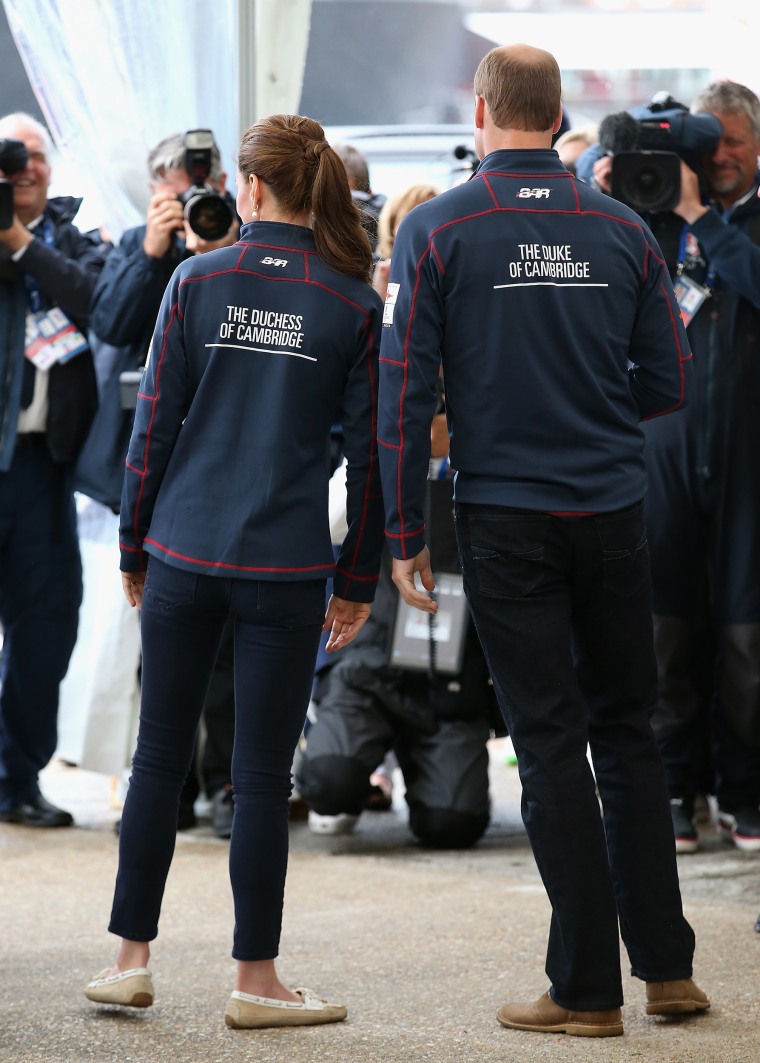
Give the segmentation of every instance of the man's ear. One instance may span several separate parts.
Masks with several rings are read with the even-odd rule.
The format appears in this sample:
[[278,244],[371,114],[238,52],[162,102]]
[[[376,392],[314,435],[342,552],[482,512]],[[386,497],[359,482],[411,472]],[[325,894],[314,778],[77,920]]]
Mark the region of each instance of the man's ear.
[[561,104],[552,129],[552,135],[555,135],[559,130],[561,126],[563,118],[563,108]]
[[475,97],[475,116],[474,120],[475,128],[480,129],[484,129],[485,111],[485,100],[483,96],[477,95]]

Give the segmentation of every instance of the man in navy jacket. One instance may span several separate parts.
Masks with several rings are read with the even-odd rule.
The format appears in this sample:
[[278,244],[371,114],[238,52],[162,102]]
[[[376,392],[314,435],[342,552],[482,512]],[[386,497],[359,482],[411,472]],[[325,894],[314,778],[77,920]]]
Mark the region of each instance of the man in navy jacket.
[[38,776],[56,750],[59,688],[75,644],[82,591],[81,566],[72,485],[73,466],[94,415],[97,399],[92,355],[86,342],[90,298],[104,260],[100,241],[80,232],[72,223],[81,201],[66,197],[48,199],[51,142],[46,128],[28,115],[16,114],[0,119],[0,136],[22,140],[30,156],[25,167],[12,175],[14,215],[10,226],[0,231],[1,272],[0,277],[0,624],[4,632],[0,728],[0,820],[42,828],[71,825],[71,814],[48,803],[39,791]]
[[[102,348],[100,362],[110,353],[111,371],[101,384],[101,406],[76,468],[76,489],[119,511],[125,463],[134,417],[132,410],[122,409],[119,377],[122,371],[143,368],[163,295],[179,262],[235,242],[239,232],[239,221],[226,186],[227,178],[216,142],[210,149],[209,186],[227,201],[234,213],[230,230],[216,242],[202,240],[185,220],[182,199],[195,184],[186,167],[185,135],[177,132],[161,139],[148,154],[147,162],[151,197],[145,223],[124,232],[117,247],[110,252],[93,295],[91,324],[96,344],[112,345],[110,352]],[[226,630],[204,713],[206,737],[198,754],[200,772],[190,771],[180,805],[179,830],[196,826],[194,804],[200,789],[199,772],[208,798],[212,801],[212,828],[220,837],[230,837],[232,814],[230,775],[234,726],[231,629]]]
[[435,613],[435,602],[414,584],[434,591],[422,515],[437,375],[442,363],[455,479],[456,521],[465,590],[517,757],[523,789],[523,818],[553,910],[546,965],[551,989],[534,1004],[504,1004],[497,1017],[505,1027],[590,1036],[622,1034],[619,928],[635,974],[646,983],[648,1014],[705,1010],[710,1002],[691,980],[694,932],[683,917],[664,774],[648,718],[657,693],[643,499],[647,487],[640,421],[681,407],[690,352],[662,254],[650,231],[631,210],[576,181],[549,146],[562,118],[560,73],[552,55],[524,45],[491,50],[475,76],[476,146],[482,161],[472,180],[414,209],[402,223],[394,245],[382,342],[378,440],[394,579],[405,601]]

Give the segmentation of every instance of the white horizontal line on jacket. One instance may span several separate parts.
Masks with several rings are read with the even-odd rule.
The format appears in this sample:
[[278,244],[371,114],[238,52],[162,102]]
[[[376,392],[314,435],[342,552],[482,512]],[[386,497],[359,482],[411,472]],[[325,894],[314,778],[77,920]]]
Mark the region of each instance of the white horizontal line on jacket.
[[217,347],[230,348],[263,353],[286,355],[311,361],[318,362],[317,358],[289,350],[279,350],[240,345],[225,343],[206,343],[205,347]]

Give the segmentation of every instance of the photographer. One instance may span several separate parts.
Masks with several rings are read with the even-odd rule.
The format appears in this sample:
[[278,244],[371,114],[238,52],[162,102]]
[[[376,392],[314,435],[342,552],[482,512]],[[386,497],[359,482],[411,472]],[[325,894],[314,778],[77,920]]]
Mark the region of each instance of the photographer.
[[[118,246],[111,251],[93,297],[91,312],[93,341],[110,363],[109,376],[101,382],[101,406],[77,467],[76,488],[118,512],[124,473],[124,466],[133,420],[134,409],[123,409],[119,383],[120,373],[144,366],[163,293],[177,265],[188,258],[234,243],[240,230],[234,200],[228,193],[219,151],[210,131],[198,130],[184,135],[176,133],[161,140],[148,155],[149,186],[152,193],[145,224],[125,231]],[[221,657],[224,670],[215,676],[205,720],[210,737],[205,746],[204,776],[207,795],[213,801],[213,828],[220,837],[229,837],[232,815],[231,791],[228,787],[234,714],[231,692],[231,668],[230,635],[226,632]],[[194,801],[200,789],[193,771],[180,810],[179,829],[195,826]],[[196,231],[211,221],[213,239],[205,239]],[[227,226],[223,234],[216,236],[213,226]],[[192,212],[193,205],[206,211],[201,217]]]
[[228,230],[215,240],[203,240],[187,221],[184,199],[196,183],[188,168],[194,164],[189,158],[185,135],[175,134],[161,140],[148,155],[149,187],[152,193],[145,224],[125,231],[117,247],[110,251],[91,304],[91,326],[98,349],[105,343],[119,350],[103,351],[100,361],[109,363],[108,377],[101,380],[101,407],[76,470],[76,488],[118,512],[126,455],[134,411],[122,409],[118,378],[122,372],[143,367],[162,296],[176,266],[188,257],[234,243],[240,230],[233,199],[226,193],[226,174],[222,171],[219,150],[212,138],[206,162],[209,198],[228,208]]
[[[372,616],[339,661],[319,672],[314,697],[318,716],[307,733],[306,746],[297,770],[297,790],[310,808],[309,825],[316,833],[337,834],[352,829],[363,809],[371,807],[373,771],[392,750],[403,774],[410,830],[422,845],[433,848],[465,848],[477,843],[489,825],[490,809],[487,743],[492,733],[505,734],[490,676],[474,626],[465,624],[460,668],[453,674],[438,669],[435,657],[429,658],[426,671],[394,665],[393,642],[399,623],[400,600],[391,578],[391,557],[385,552]],[[452,471],[448,463],[449,437],[444,413],[434,416],[431,429],[431,469],[428,484],[428,529],[436,572],[459,573],[452,515]]]
[[[708,84],[693,103],[692,112],[710,112],[720,120],[723,132],[717,147],[699,161],[709,189],[704,203],[696,173],[682,162],[680,199],[673,211],[682,222],[675,283],[693,354],[693,378],[687,408],[645,425],[648,471],[648,533],[651,552],[659,696],[653,722],[668,776],[677,851],[694,852],[699,844],[693,816],[697,793],[714,792],[719,806],[718,825],[740,850],[760,852],[760,494],[757,488],[760,433],[760,208],[757,161],[760,150],[760,100],[747,87],[727,80]],[[713,762],[705,769],[708,748]]]
[[82,583],[72,485],[72,467],[91,422],[97,401],[92,355],[86,339],[90,298],[104,259],[99,241],[80,232],[71,222],[82,200],[63,197],[49,199],[51,140],[45,127],[28,115],[16,113],[0,118],[0,170],[4,217],[0,229],[0,310],[3,336],[0,347],[0,624],[4,633],[0,727],[0,821],[45,828],[72,825],[72,815],[48,803],[39,792],[38,776],[56,750],[59,691],[76,640]]

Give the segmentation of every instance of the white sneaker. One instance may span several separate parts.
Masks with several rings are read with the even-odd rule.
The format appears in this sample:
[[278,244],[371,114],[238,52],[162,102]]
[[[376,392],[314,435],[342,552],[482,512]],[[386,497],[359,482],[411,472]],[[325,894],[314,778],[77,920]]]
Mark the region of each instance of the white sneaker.
[[337,835],[349,833],[354,829],[359,817],[356,815],[344,814],[330,815],[321,815],[310,809],[308,816],[308,824],[311,831],[318,834],[331,835]]

